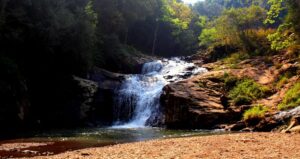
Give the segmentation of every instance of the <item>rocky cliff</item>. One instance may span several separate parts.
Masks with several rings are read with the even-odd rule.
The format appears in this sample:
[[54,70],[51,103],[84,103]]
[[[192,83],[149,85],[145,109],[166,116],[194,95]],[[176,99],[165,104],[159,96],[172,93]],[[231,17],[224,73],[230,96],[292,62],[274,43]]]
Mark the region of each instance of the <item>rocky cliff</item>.
[[220,124],[231,123],[238,121],[241,117],[241,111],[238,109],[229,107],[227,99],[224,95],[222,91],[223,85],[220,79],[222,72],[213,73],[209,72],[202,75],[197,76],[187,80],[175,83],[169,85],[164,88],[164,92],[162,96],[162,103],[165,113],[165,123],[167,127],[174,128],[195,128],[208,129],[217,128]]

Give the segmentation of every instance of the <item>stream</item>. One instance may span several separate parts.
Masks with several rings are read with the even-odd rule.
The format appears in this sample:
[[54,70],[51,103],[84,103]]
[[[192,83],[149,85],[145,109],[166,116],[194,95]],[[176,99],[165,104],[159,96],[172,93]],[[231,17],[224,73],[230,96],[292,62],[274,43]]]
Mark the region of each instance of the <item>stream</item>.
[[[145,141],[153,139],[162,139],[184,137],[198,136],[211,135],[223,134],[226,132],[215,130],[216,131],[206,130],[171,130],[160,128],[156,128],[148,127],[146,128],[138,128],[134,129],[120,128],[100,128],[60,130],[55,130],[44,132],[31,132],[30,134],[26,134],[31,137],[10,140],[0,141],[0,158],[30,157],[39,156],[46,156],[53,155],[61,153],[68,151],[72,151],[86,148],[99,147],[132,142]],[[29,144],[29,146],[25,145]]]

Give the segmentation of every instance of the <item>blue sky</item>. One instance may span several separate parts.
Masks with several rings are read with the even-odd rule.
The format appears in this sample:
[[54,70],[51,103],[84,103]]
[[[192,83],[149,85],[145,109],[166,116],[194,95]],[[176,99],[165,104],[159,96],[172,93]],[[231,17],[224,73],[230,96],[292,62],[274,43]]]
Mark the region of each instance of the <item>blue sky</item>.
[[204,1],[202,0],[182,0],[186,3],[192,4],[198,1]]

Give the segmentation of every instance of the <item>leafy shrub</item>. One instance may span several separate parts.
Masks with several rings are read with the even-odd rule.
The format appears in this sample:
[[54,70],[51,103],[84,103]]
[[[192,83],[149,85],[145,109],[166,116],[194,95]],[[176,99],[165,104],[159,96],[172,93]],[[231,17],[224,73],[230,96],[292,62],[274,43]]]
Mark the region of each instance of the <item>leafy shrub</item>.
[[270,89],[257,83],[253,80],[249,79],[245,79],[238,82],[236,87],[235,87],[229,92],[229,96],[232,100],[233,99],[234,104],[237,105],[249,104],[249,102],[255,100],[265,97],[270,91]]
[[282,103],[278,105],[279,110],[284,110],[292,108],[294,108],[300,105],[300,82],[296,83],[291,89],[289,89],[283,99]]
[[258,119],[261,119],[265,117],[266,112],[268,112],[268,108],[266,106],[262,105],[257,105],[248,110],[243,114],[243,119],[246,121]]
[[288,48],[293,45],[295,44],[297,37],[295,34],[291,34],[292,32],[292,23],[285,23],[281,25],[280,25],[275,33],[268,35],[268,39],[271,43],[271,48],[274,50],[280,50]]

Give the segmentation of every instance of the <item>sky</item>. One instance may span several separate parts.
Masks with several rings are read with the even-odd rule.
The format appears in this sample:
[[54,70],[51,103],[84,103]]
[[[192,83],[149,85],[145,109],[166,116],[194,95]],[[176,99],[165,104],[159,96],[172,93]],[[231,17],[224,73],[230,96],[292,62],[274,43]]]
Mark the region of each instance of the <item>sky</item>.
[[184,2],[190,4],[195,4],[193,3],[200,1],[204,1],[202,0],[183,0]]

